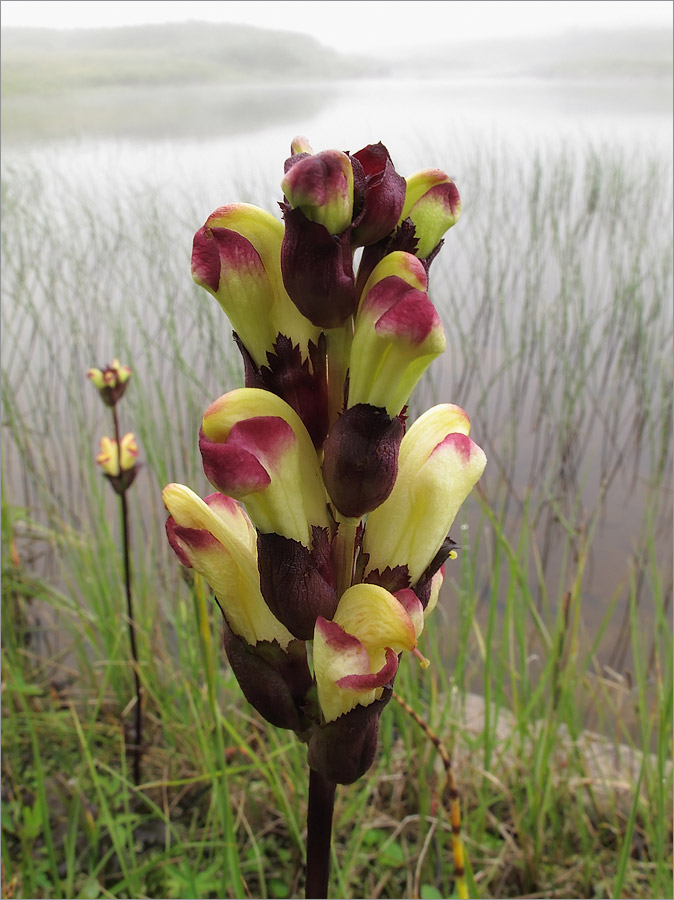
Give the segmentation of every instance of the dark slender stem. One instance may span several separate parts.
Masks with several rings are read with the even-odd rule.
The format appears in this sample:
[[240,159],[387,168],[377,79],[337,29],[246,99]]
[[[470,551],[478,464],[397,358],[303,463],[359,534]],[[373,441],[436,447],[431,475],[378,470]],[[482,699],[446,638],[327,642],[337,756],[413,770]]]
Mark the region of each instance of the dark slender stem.
[[[128,508],[126,493],[122,491],[120,495],[121,523],[125,588],[130,645],[133,662],[134,679],[136,696],[135,715],[134,777],[134,782],[137,786],[140,782],[140,767],[142,743],[142,691],[139,673],[139,663],[136,639],[136,624],[134,614],[131,586],[130,533]],[[117,409],[113,406],[113,418],[119,457],[121,461],[121,441]]]
[[332,822],[336,785],[311,768],[310,770],[307,827],[307,847],[306,896],[307,900],[327,900],[330,862]]

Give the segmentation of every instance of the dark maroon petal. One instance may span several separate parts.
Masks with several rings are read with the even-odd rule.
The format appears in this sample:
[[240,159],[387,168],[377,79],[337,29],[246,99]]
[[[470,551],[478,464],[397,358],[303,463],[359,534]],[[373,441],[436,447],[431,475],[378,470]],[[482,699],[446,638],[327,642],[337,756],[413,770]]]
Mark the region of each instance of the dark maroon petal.
[[288,628],[294,636],[302,640],[312,640],[316,619],[321,616],[332,620],[338,602],[329,535],[326,529],[313,528],[314,549],[310,551],[299,542],[276,534],[258,534],[258,564],[261,592],[272,613]]
[[355,311],[357,303],[354,279],[350,237],[348,231],[338,237],[331,235],[324,226],[307,219],[300,209],[292,209],[286,204],[280,204],[283,210],[286,227],[281,249],[281,267],[284,285],[289,295],[301,313],[315,325],[322,328],[332,328],[340,326]]
[[[375,329],[378,334],[403,337],[414,345],[421,345],[434,329],[442,328],[440,319],[435,308],[425,293],[415,289],[409,288],[400,299],[387,310],[376,322]],[[382,279],[370,293],[374,293],[379,286],[390,279]]]
[[232,448],[239,448],[250,453],[257,458],[272,462],[279,460],[296,442],[296,436],[291,426],[283,419],[277,416],[255,416],[235,423],[231,429],[227,438],[226,446]]
[[398,655],[390,648],[386,648],[386,657],[384,665],[378,672],[369,674],[354,674],[345,676],[339,679],[335,682],[338,687],[347,690],[372,690],[386,685],[392,682],[398,668]]
[[213,230],[208,226],[204,226],[196,232],[193,240],[192,261],[192,274],[213,291],[217,292],[220,280],[221,264],[219,247],[213,235]]
[[254,646],[248,645],[246,641],[232,632],[223,612],[224,626],[224,644],[229,662],[245,697],[265,719],[278,727],[296,730],[305,730],[307,723],[303,722],[302,708],[305,704],[306,695],[313,683],[307,662],[305,645],[295,640],[289,644],[287,653],[275,642],[259,642]]
[[308,762],[311,767],[333,782],[343,784],[352,784],[371,767],[377,748],[379,716],[392,695],[392,689],[384,686],[382,698],[365,707],[360,705],[333,721],[315,730],[309,741],[308,752]]
[[362,166],[365,176],[365,184],[363,208],[358,218],[354,219],[353,242],[358,245],[370,245],[383,239],[395,229],[404,205],[406,190],[406,180],[397,173],[384,144],[378,143],[364,148],[353,155]]
[[245,447],[214,442],[207,438],[202,430],[200,434],[199,443],[205,474],[211,484],[223,493],[235,496],[244,496],[249,493],[264,489],[272,480],[266,470]]
[[175,531],[177,526],[172,516],[169,516],[166,522],[166,532],[169,544],[174,551],[181,564],[189,568],[193,567],[175,533]]
[[385,409],[365,404],[358,404],[343,412],[332,427],[324,444],[323,476],[326,487],[334,504],[343,516],[358,518],[382,504],[391,492],[397,475],[399,446],[404,433],[404,428],[399,418],[390,418]]
[[330,621],[319,615],[316,621],[316,625],[326,643],[332,650],[346,652],[352,650],[358,650],[364,647],[359,639],[345,631],[344,628],[334,621]]

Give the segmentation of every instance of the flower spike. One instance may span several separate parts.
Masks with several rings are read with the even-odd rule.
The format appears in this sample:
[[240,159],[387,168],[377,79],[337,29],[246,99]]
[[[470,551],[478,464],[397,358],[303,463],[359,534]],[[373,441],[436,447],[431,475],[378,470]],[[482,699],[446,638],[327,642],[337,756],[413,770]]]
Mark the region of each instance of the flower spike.
[[[194,235],[192,278],[216,297],[230,319],[244,366],[245,387],[224,393],[205,411],[199,436],[204,473],[218,492],[203,500],[181,485],[166,487],[168,540],[182,563],[202,573],[213,588],[224,615],[224,647],[245,696],[269,722],[293,730],[307,745],[313,785],[328,793],[309,808],[322,804],[336,783],[352,783],[371,766],[376,753],[379,716],[391,697],[401,654],[407,650],[428,666],[417,644],[426,619],[438,602],[446,562],[458,547],[448,534],[459,508],[485,469],[486,456],[469,437],[469,419],[460,407],[444,403],[426,412],[406,431],[407,405],[418,380],[447,344],[443,324],[429,296],[429,267],[462,209],[457,187],[441,169],[423,169],[405,179],[397,172],[385,145],[375,142],[353,153],[332,149],[315,153],[305,136],[293,139],[282,177],[281,219],[243,202],[220,206]],[[327,897],[327,885],[307,867],[307,895]],[[106,446],[104,466],[123,468],[121,448]],[[313,642],[313,674],[308,667],[306,643]],[[94,369],[91,378],[101,390],[103,372]]]

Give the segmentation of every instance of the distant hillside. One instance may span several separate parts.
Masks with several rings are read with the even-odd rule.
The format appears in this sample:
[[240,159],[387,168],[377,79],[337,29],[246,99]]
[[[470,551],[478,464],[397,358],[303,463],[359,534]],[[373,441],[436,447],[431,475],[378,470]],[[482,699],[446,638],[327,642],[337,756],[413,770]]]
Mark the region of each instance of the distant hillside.
[[430,44],[421,51],[405,54],[381,53],[382,60],[395,64],[397,75],[427,78],[467,75],[554,77],[561,78],[672,77],[673,70],[673,29],[632,29],[619,31],[575,31],[545,38],[459,43],[454,42],[450,33],[444,42],[435,34],[436,43]]
[[241,25],[192,22],[87,30],[65,30],[26,28],[2,30],[2,94],[49,93],[68,89],[132,85],[254,83],[300,80],[310,77],[323,79],[346,78],[377,73],[377,68],[367,61],[342,55],[306,35]]

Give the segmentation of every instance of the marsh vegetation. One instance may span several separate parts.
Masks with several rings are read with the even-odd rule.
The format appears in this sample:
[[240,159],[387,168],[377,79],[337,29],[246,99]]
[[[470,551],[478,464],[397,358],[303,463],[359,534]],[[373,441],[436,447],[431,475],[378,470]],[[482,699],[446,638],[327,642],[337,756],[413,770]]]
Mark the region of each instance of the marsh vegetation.
[[[64,145],[6,154],[2,172],[3,896],[88,897],[291,897],[301,892],[306,802],[304,746],[262,722],[243,701],[219,649],[217,608],[205,629],[203,596],[183,579],[165,541],[161,487],[175,480],[207,493],[195,438],[205,406],[243,379],[222,311],[188,277],[192,235],[217,204],[243,199],[273,210],[281,174],[266,168],[247,179],[243,156],[220,157],[217,184],[187,185],[170,147],[162,149],[161,172],[175,164],[176,178],[129,177],[129,168],[111,166],[117,150]],[[577,139],[549,141],[525,152],[516,144],[473,142],[449,129],[434,137],[431,156],[457,179],[465,209],[433,268],[432,296],[449,336],[446,363],[430,370],[411,415],[442,399],[463,405],[490,460],[485,477],[454,526],[460,557],[448,566],[441,607],[421,646],[432,667],[402,666],[395,686],[454,752],[474,896],[671,897],[672,861],[672,166],[660,147]],[[402,709],[392,703],[383,719],[379,760],[357,789],[338,790],[334,844],[336,891],[342,897],[453,897],[450,828],[435,749]],[[114,500],[94,464],[95,446],[107,423],[84,373],[117,356],[135,370],[125,401],[124,418],[139,440],[143,468],[131,493],[134,582],[147,733],[141,789],[134,788],[129,766],[132,685]],[[428,161],[429,148],[410,143],[397,167],[407,174]],[[197,147],[204,169],[216,159],[212,147]]]

